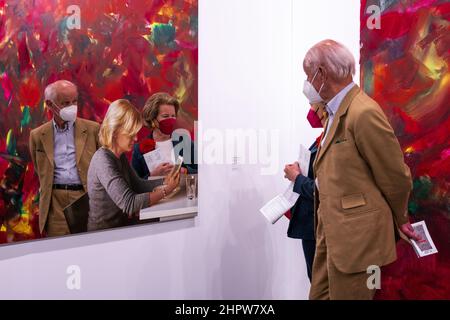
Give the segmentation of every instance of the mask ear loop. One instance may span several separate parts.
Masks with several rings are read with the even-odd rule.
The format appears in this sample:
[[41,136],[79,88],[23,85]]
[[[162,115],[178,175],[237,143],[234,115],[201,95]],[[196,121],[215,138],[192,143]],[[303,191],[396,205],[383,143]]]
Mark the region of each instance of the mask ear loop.
[[316,73],[314,75],[312,80],[311,81],[311,86],[314,81],[316,76],[317,76],[319,69],[317,69]]
[[325,83],[322,83],[322,84],[318,92],[320,96],[320,94],[323,88]]
[[[319,69],[317,69],[317,70],[311,81],[311,86],[314,81],[316,76],[317,76]],[[320,96],[320,93],[322,90],[324,86],[325,82],[324,81],[319,89],[318,93]]]
[[51,111],[52,111],[54,117],[55,112],[56,111],[52,109],[55,109],[57,110],[57,115],[60,119],[61,118],[60,111],[61,113],[61,109],[54,101],[50,100],[52,105]]
[[319,92],[319,96],[325,84],[325,81],[324,81],[319,89],[318,94]]
[[53,108],[56,108],[59,114],[61,110],[61,109],[54,101],[50,100],[51,104],[52,104]]

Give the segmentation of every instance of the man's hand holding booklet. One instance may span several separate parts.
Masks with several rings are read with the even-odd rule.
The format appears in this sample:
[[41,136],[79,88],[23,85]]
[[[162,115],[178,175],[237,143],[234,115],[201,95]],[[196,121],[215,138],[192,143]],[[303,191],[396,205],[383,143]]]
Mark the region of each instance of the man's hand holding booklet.
[[430,235],[424,220],[410,225],[414,228],[414,232],[422,239],[418,241],[411,239],[412,245],[418,257],[422,257],[437,253],[438,252]]

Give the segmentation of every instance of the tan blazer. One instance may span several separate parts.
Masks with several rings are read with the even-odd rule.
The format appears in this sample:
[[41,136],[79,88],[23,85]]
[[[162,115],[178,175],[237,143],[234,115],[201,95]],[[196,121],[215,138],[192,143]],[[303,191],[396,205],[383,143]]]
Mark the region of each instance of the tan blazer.
[[[39,226],[41,234],[45,227],[49,210],[53,187],[54,171],[54,139],[53,122],[50,121],[31,131],[30,134],[29,146],[32,160],[35,172],[38,176],[40,184],[39,213]],[[95,122],[83,119],[77,118],[75,122],[75,144],[77,165],[80,178],[85,190],[87,190],[87,173],[92,156],[99,147],[98,134],[100,125]]]
[[319,190],[315,189],[315,209],[317,226],[317,213],[321,216],[327,241],[327,248],[335,265],[341,272],[348,273],[364,272],[371,265],[383,266],[396,260],[396,244],[394,234],[394,228],[408,222],[407,205],[412,185],[410,170],[404,162],[404,156],[393,130],[380,106],[355,85],[346,96],[338,109],[323,145],[319,150],[314,165],[315,174],[319,182]]

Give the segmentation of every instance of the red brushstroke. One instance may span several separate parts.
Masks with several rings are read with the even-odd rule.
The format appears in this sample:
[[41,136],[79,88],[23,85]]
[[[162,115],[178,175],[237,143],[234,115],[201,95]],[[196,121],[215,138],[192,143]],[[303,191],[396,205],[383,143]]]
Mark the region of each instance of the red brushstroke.
[[[9,146],[10,154],[23,160],[26,166],[15,166],[13,161],[0,158],[0,180],[16,188],[14,194],[0,186],[0,225],[19,217],[22,209],[30,210],[31,233],[24,234],[0,232],[0,243],[40,237],[37,227],[38,215],[37,193],[39,186],[28,153],[29,131],[50,119],[51,114],[43,108],[43,92],[47,84],[59,79],[66,79],[75,83],[79,91],[79,117],[101,122],[111,101],[121,98],[129,99],[139,110],[153,93],[161,91],[174,95],[178,92],[186,92],[185,96],[180,97],[182,111],[179,116],[179,124],[192,132],[198,115],[197,100],[198,30],[191,30],[190,21],[198,16],[197,1],[185,0],[147,0],[125,1],[119,0],[77,1],[82,13],[80,30],[68,30],[63,20],[68,17],[67,6],[75,4],[69,0],[7,1],[0,0],[0,9],[5,13],[0,15],[0,51],[0,64],[5,67],[0,76],[0,153],[7,153],[6,137],[10,129],[17,147]],[[176,30],[174,43],[158,48],[151,40],[150,24],[170,22]],[[31,123],[20,125],[24,115],[22,109],[25,105],[30,107]],[[35,199],[30,208],[25,208],[25,201]],[[186,84],[187,88],[179,88],[182,82]],[[142,129],[143,137],[148,130]]]
[[425,220],[439,253],[428,257],[418,259],[411,246],[402,240],[398,245],[398,260],[382,270],[382,289],[377,294],[377,299],[450,299],[450,216],[449,212],[450,160],[449,154],[450,114],[448,106],[450,99],[450,85],[448,78],[450,63],[450,27],[448,23],[450,15],[450,2],[435,0],[409,1],[407,5],[397,0],[381,16],[382,30],[367,30],[366,23],[368,16],[365,12],[368,3],[364,0],[361,3],[361,77],[363,86],[384,109],[406,153],[405,159],[412,172],[415,188],[411,195],[410,204],[413,221]]

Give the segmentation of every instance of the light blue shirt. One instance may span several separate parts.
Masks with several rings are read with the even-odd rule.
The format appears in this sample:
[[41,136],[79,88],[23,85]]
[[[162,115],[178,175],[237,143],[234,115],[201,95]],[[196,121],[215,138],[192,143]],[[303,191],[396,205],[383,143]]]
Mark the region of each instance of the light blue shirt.
[[334,118],[334,117],[338,110],[341,104],[345,97],[349,92],[355,85],[356,84],[352,82],[347,86],[343,89],[334,97],[326,104],[326,108],[329,117],[328,124],[325,134],[321,141],[321,145],[322,147],[325,140],[329,130],[331,128]]
[[74,131],[74,122],[67,122],[65,129],[59,128],[53,120],[54,140],[54,162],[55,166],[54,171],[54,184],[82,184],[78,172],[76,160],[76,155]]

